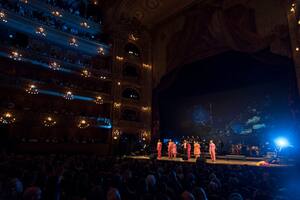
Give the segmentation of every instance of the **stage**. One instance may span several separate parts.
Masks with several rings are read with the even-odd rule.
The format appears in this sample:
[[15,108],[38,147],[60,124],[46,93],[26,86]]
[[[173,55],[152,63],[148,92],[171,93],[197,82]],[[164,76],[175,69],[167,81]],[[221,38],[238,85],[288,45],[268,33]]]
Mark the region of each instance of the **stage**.
[[[206,159],[206,163],[208,164],[217,165],[237,165],[262,167],[266,167],[266,166],[258,166],[257,163],[264,160],[262,159],[264,158],[258,158],[248,157],[247,156],[245,160],[229,159],[227,159],[226,156],[219,156],[221,157],[217,157],[217,161],[216,162],[212,162],[210,159]],[[160,159],[156,159],[159,161],[173,162],[190,163],[196,163],[196,159],[194,158],[189,159],[191,160],[184,160],[181,158],[176,158],[170,159],[166,156],[164,156]],[[148,156],[127,156],[127,158],[133,159],[144,160],[148,160],[151,158]],[[290,167],[294,165],[280,164],[271,164],[267,166],[267,167]]]

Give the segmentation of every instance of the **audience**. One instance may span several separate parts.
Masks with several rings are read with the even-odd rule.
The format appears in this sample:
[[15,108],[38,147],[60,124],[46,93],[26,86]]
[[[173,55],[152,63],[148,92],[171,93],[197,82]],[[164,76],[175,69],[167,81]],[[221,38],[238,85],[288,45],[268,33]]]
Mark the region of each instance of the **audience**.
[[67,155],[63,154],[57,155],[11,155],[1,154],[0,158],[2,161],[0,167],[0,199],[43,199],[98,200],[103,199],[112,200],[159,199],[164,200],[173,199],[192,200],[223,199],[236,200],[251,199],[255,200],[264,199],[296,199],[295,193],[289,193],[285,186],[286,181],[291,171],[284,168],[263,168],[244,166],[216,165],[208,165],[200,161],[195,164],[185,163],[166,162],[153,160],[136,160],[124,158],[112,157],[101,157],[94,155]]

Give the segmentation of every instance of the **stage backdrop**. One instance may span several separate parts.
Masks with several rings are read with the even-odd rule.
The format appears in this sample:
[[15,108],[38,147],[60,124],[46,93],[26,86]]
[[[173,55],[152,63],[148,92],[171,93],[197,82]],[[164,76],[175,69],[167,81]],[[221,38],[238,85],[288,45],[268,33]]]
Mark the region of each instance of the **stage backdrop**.
[[219,135],[238,135],[243,136],[260,135],[263,137],[269,137],[276,134],[289,134],[294,132],[295,124],[294,114],[297,101],[298,103],[295,75],[292,62],[288,59],[269,54],[267,50],[258,54],[247,54],[235,52],[228,52],[192,64],[182,68],[176,77],[165,77],[165,80],[172,79],[170,86],[159,93],[160,126],[160,133],[162,137],[200,136]]

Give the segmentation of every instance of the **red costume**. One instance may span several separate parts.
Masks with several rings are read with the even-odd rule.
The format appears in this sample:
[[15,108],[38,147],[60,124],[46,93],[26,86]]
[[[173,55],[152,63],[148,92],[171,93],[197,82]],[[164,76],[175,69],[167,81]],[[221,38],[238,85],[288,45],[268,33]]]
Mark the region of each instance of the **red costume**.
[[172,150],[173,142],[171,141],[169,141],[168,146],[168,158],[171,158],[172,154]]
[[162,151],[162,143],[159,141],[157,144],[157,149],[158,159],[161,159]]
[[172,148],[172,157],[176,158],[177,152],[177,150],[176,143],[173,143]]
[[215,151],[216,147],[214,143],[210,143],[209,147],[209,151],[211,158],[211,159],[213,162],[216,161],[216,155]]
[[191,147],[190,143],[187,143],[187,153],[188,161],[190,158],[191,151]]
[[199,157],[200,157],[200,152],[201,154],[200,148],[200,144],[198,143],[194,143],[194,155],[196,159]]

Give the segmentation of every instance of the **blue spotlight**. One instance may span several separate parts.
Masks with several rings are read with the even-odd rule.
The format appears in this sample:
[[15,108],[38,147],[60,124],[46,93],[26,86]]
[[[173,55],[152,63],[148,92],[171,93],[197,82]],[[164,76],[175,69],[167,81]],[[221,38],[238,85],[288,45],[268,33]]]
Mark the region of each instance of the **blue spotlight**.
[[276,138],[274,141],[277,147],[278,146],[280,149],[285,148],[290,146],[289,142],[286,138],[282,137],[278,137],[280,138]]

